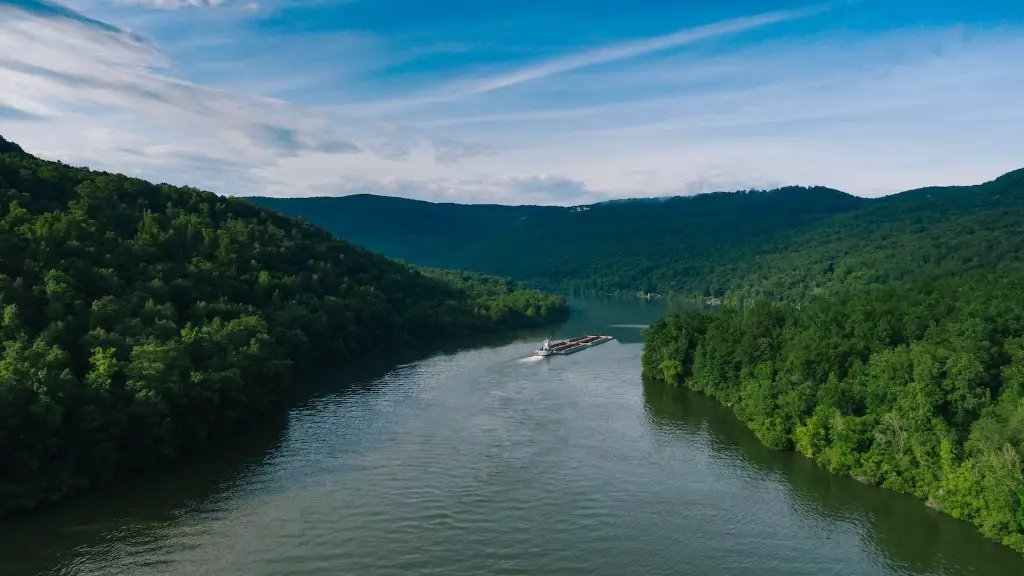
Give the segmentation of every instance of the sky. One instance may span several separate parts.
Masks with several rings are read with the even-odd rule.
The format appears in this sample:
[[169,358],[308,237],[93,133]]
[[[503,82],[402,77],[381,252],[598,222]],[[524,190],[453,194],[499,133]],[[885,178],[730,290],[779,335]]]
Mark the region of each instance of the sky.
[[869,198],[923,186],[979,183],[1024,166],[1024,3],[1019,0],[837,0],[821,3],[784,0],[65,0],[0,0],[0,135],[45,158],[233,195],[320,196],[372,193],[448,202],[576,205],[623,197],[660,196],[793,185],[824,185]]

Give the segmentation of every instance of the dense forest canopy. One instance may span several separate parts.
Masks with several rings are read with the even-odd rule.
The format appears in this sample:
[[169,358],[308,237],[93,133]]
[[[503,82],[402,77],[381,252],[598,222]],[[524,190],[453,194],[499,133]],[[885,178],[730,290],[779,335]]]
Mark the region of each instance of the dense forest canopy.
[[[1003,240],[969,238],[977,234],[1017,235],[1015,215],[1020,212],[1019,170],[981,185],[913,190],[877,199],[866,199],[819,187],[703,194],[690,197],[627,200],[573,207],[504,206],[443,204],[368,195],[293,199],[251,198],[254,202],[314,222],[351,241],[414,264],[460,268],[513,277],[537,288],[587,294],[655,292],[665,295],[734,297],[808,298],[825,288],[875,280],[880,271],[866,265],[879,257],[859,250],[869,244],[879,251],[902,245],[884,274],[895,279],[902,271],[925,265],[940,275],[946,270],[992,265],[993,258],[1014,257]],[[964,253],[950,243],[1003,247],[1004,252],[971,253],[966,261],[946,261],[936,268],[927,259],[932,245],[947,245],[950,252]]]
[[869,208],[841,215],[802,231],[790,234],[778,249],[749,262],[729,285],[734,298],[767,297],[804,303],[823,293],[846,290],[859,286],[897,282],[937,281],[974,270],[1017,270],[1024,260],[1024,170],[1018,170],[981,185],[912,191],[875,201]]
[[698,196],[609,202],[587,206],[554,207],[439,204],[396,198],[365,195],[329,198],[248,198],[255,203],[310,220],[357,244],[415,264],[466,269],[514,277],[536,288],[588,294],[642,291],[721,294],[735,277],[729,274],[749,257],[770,251],[779,241],[780,235],[866,205],[869,201],[826,188],[791,187],[768,191],[702,194]]
[[644,374],[718,397],[734,409],[764,444],[777,449],[795,449],[831,471],[926,499],[931,506],[976,524],[984,534],[1024,553],[1024,257],[1024,171],[1015,171],[979,187],[922,190],[880,202],[862,211],[843,215],[794,240],[794,249],[760,259],[737,287],[732,303],[717,314],[694,312],[670,315],[649,328],[643,359]]
[[41,160],[0,138],[0,397],[0,514],[28,507],[169,460],[270,410],[287,390],[290,374],[328,359],[333,364],[358,361],[394,348],[435,343],[445,338],[543,324],[566,317],[566,300],[493,277],[432,269],[416,270],[335,238],[329,232],[244,201]]

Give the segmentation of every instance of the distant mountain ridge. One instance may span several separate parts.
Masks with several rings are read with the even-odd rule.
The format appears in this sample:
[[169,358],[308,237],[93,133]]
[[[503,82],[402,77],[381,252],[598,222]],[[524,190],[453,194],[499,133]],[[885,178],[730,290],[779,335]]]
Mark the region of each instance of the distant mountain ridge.
[[[770,247],[781,234],[811,225],[820,219],[862,208],[872,202],[831,188],[795,186],[766,191],[716,192],[683,197],[626,200],[567,207],[538,206],[469,205],[431,202],[365,194],[344,197],[282,198],[250,197],[244,199],[293,216],[299,216],[356,244],[413,264],[465,269],[507,275],[539,287],[582,293],[653,291],[658,292],[722,292],[727,286],[713,278],[712,261],[727,257],[732,259]],[[677,266],[700,268],[689,271],[668,271]]]

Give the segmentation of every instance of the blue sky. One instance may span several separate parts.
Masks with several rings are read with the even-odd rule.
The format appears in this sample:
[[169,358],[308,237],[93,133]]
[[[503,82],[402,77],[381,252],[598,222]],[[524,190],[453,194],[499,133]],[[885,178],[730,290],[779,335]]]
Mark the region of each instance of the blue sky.
[[245,0],[0,0],[0,134],[44,157],[237,195],[310,196],[369,192],[444,201],[555,204],[578,204],[618,197],[667,195],[795,184],[827,185],[866,197],[922,186],[978,183],[1024,165],[1024,2],[1017,0],[931,1],[859,0],[821,3],[747,0],[684,1]]

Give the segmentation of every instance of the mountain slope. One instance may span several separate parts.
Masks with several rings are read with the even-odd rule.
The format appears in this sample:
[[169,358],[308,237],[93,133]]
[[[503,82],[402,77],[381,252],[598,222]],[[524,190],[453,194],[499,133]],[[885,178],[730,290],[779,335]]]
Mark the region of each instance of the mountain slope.
[[454,336],[539,324],[565,317],[565,299],[514,286],[506,280],[465,273],[413,269],[332,237],[327,231],[248,203],[189,188],[171,187],[36,159],[0,138],[0,455],[0,513],[25,508],[167,461],[263,414],[282,398],[293,370],[313,367],[328,358],[332,364],[353,362],[395,347],[430,344]]
[[[1019,218],[1021,169],[977,186],[921,188],[877,199],[861,199],[831,189],[790,187],[766,192],[713,193],[682,198],[626,200],[574,207],[474,206],[432,203],[374,196],[298,199],[250,198],[254,202],[313,221],[344,237],[413,263],[469,269],[514,277],[536,287],[587,293],[651,291],[687,295],[771,296],[804,299],[829,288],[898,278],[901,270],[910,270],[944,255],[933,248],[950,243],[971,243],[982,252],[947,261],[945,270],[997,266],[996,259],[1014,259],[1016,244],[1000,243],[1006,253],[981,248],[985,244],[966,237],[984,233],[1013,234]],[[869,260],[883,259],[879,250],[892,252],[886,268],[869,270],[854,254],[866,254],[875,249]],[[948,246],[948,251],[968,254],[968,246]],[[892,242],[903,247],[893,251]]]
[[720,314],[693,312],[672,315],[652,325],[647,334],[643,358],[644,375],[713,395],[731,407],[766,446],[796,450],[834,473],[922,498],[935,508],[975,524],[984,535],[1024,553],[1024,171],[1019,170],[978,186],[918,190],[874,203],[870,208],[836,217],[792,237],[783,251],[759,259],[731,295],[742,307],[726,306]]
[[768,191],[703,194],[694,197],[624,201],[574,207],[488,206],[441,204],[366,195],[334,198],[285,199],[252,198],[248,200],[318,224],[349,240],[415,264],[463,268],[514,277],[535,286],[577,292],[648,291],[721,294],[727,287],[721,270],[770,249],[781,234],[866,205],[869,201],[826,188],[791,187]]
[[[520,207],[482,205],[438,204],[400,198],[360,194],[338,198],[244,198],[249,201],[286,214],[300,217],[354,243],[391,257],[426,266],[453,267],[453,263],[460,261],[469,244],[485,238],[492,238],[498,230],[512,226],[524,218],[561,212],[562,208]],[[490,271],[481,267],[479,271]]]
[[978,270],[1017,270],[1024,264],[1024,170],[1018,170],[981,185],[915,190],[876,201],[866,209],[838,216],[792,235],[773,252],[750,263],[732,285],[733,298],[768,296],[803,303],[818,294],[868,285],[901,282],[936,281]]

